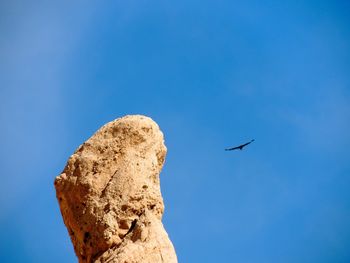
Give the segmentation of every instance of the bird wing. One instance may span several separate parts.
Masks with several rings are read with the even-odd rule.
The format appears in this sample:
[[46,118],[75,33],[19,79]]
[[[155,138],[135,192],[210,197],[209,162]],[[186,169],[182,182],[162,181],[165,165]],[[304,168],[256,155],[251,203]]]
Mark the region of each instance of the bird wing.
[[224,149],[227,151],[236,150],[234,149],[238,149],[241,147],[239,146],[236,147]]
[[239,146],[237,147],[244,147],[250,144],[254,141],[254,139],[252,140],[251,141],[246,143]]
[[242,148],[246,146],[252,142],[248,142],[248,143],[243,144],[238,147],[242,147]]
[[251,142],[252,141],[248,142],[239,146],[240,147],[244,147],[250,144]]

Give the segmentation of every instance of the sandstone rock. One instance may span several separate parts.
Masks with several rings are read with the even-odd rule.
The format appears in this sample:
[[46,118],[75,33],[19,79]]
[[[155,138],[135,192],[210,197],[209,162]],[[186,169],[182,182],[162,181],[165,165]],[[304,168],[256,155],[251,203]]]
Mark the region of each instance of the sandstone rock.
[[80,146],[69,159],[63,171],[55,180],[56,192],[64,222],[67,228],[80,263],[101,262],[111,262],[126,263],[147,262],[151,263],[164,262],[173,263],[177,262],[175,251],[161,222],[164,207],[160,189],[159,174],[162,168],[166,153],[166,148],[164,144],[163,135],[158,126],[153,120],[144,116],[136,115],[121,118],[108,123],[99,129],[93,136]]

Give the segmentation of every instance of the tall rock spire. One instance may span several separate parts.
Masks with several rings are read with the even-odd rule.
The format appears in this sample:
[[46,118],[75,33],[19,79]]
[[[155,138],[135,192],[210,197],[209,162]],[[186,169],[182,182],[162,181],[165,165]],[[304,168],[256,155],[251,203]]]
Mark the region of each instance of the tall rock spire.
[[140,262],[155,263],[159,262],[170,263],[176,263],[177,259],[173,246],[161,222],[164,209],[160,188],[159,175],[165,159],[166,151],[163,135],[158,126],[152,119],[138,114],[121,118],[108,123],[99,129],[93,136],[80,146],[69,159],[63,171],[55,180],[56,192],[64,222],[67,228],[80,263],[101,262],[135,263]]

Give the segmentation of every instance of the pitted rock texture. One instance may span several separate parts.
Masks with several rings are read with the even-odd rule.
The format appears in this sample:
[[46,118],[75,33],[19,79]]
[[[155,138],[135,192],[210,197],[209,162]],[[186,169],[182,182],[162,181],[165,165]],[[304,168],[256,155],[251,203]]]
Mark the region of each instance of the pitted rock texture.
[[80,146],[69,159],[63,171],[55,180],[56,193],[64,221],[74,246],[75,251],[80,263],[103,262],[133,263],[140,262],[154,263],[161,262],[177,263],[175,251],[161,222],[164,206],[160,190],[159,174],[164,163],[166,152],[163,135],[158,126],[152,119],[139,115],[132,115],[115,120],[101,127],[93,136]]

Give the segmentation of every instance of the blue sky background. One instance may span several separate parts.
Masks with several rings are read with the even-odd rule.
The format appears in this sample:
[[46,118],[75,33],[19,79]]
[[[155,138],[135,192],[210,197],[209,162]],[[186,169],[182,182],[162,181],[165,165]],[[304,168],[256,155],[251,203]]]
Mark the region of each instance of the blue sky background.
[[[165,134],[168,156],[160,179],[166,208],[163,221],[177,252],[179,262],[237,262],[242,263],[293,262],[350,262],[350,1],[252,1],[219,0],[136,1],[0,1],[0,136],[1,140],[0,155],[1,178],[0,191],[0,253],[2,262],[77,262],[55,198],[53,182],[75,149],[105,123],[126,114],[145,114],[156,120]],[[224,148],[253,139],[257,140],[242,152],[224,152]]]

